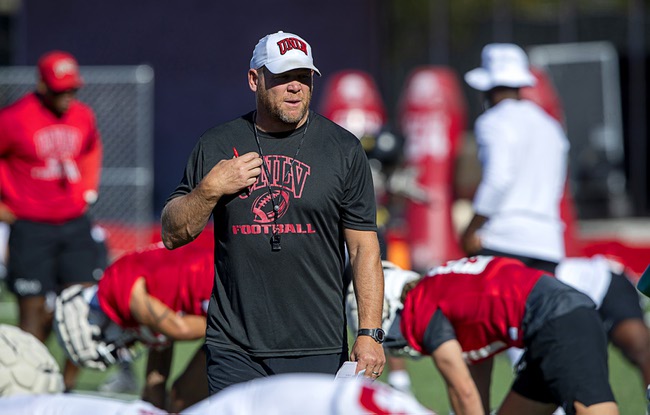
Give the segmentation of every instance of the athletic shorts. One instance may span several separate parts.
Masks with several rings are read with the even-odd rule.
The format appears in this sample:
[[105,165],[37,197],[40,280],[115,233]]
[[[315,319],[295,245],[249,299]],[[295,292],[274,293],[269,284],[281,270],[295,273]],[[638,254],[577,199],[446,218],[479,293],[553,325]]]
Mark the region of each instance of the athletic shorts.
[[347,353],[285,357],[267,357],[261,358],[252,356],[244,352],[205,344],[204,349],[206,353],[206,357],[209,394],[212,395],[231,385],[267,376],[286,373],[320,373],[331,374],[333,378],[338,370],[347,359]]
[[516,377],[512,387],[513,391],[531,400],[546,403],[553,403],[563,407],[568,415],[575,414],[573,403],[577,401],[587,406],[605,402],[615,401],[609,382],[607,346],[607,340],[600,318],[595,310],[585,307],[581,307],[545,323],[529,340]]
[[624,274],[612,273],[610,285],[598,311],[604,324],[606,332],[609,335],[612,329],[621,322],[628,319],[643,320],[643,313],[639,299],[639,295],[635,287],[627,278]]
[[50,292],[58,293],[63,287],[77,283],[96,282],[93,276],[100,253],[91,235],[91,223],[87,215],[61,224],[52,224],[20,220],[12,224],[9,239],[9,254],[7,284],[10,290],[19,297],[36,296],[44,296]]

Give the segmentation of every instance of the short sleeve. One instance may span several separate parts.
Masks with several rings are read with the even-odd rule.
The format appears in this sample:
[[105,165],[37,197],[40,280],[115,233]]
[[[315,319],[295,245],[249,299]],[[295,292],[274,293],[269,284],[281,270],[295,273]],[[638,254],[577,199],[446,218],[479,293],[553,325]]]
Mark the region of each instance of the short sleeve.
[[205,160],[203,146],[201,140],[195,145],[195,146],[188,159],[183,175],[179,184],[169,197],[165,203],[166,204],[171,200],[177,197],[190,193],[198,184],[203,179],[204,173],[204,168]]
[[423,339],[423,349],[427,354],[431,354],[441,345],[449,340],[457,339],[452,325],[439,308],[437,309],[430,321],[425,332]]
[[374,190],[371,171],[367,158],[359,142],[353,148],[349,156],[349,170],[345,178],[343,199],[341,205],[341,217],[344,227],[356,230],[376,230],[376,206]]

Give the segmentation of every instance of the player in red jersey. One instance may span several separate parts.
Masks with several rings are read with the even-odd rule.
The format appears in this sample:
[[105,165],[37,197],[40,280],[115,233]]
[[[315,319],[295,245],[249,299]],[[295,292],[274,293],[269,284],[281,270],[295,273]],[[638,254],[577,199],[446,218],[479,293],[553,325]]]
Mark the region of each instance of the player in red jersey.
[[593,301],[585,295],[541,271],[530,269],[515,259],[479,256],[449,262],[428,272],[426,277],[414,284],[406,284],[400,328],[409,345],[422,354],[430,355],[447,383],[450,400],[456,414],[481,414],[489,412],[489,385],[492,368],[492,356],[510,347],[527,348],[512,387],[498,410],[498,414],[550,414],[560,405],[570,414],[618,414],[618,409],[608,382],[607,339]]
[[35,90],[0,111],[0,220],[10,224],[8,276],[8,287],[17,296],[19,309],[19,327],[45,342],[51,331],[52,312],[46,301],[46,294],[59,292],[63,287],[76,283],[91,282],[98,254],[91,236],[91,223],[86,214],[89,205],[96,200],[100,175],[102,148],[94,113],[91,108],[75,99],[76,92],[83,84],[75,58],[67,52],[53,51],[42,56],[38,63],[38,83]]
[[192,340],[204,337],[206,328],[206,311],[212,290],[214,270],[212,248],[207,244],[191,244],[171,252],[160,243],[145,249],[124,255],[108,266],[98,285],[88,288],[74,285],[58,296],[55,315],[55,329],[60,342],[71,359],[81,367],[104,369],[116,362],[130,358],[129,348],[138,340],[150,348],[142,399],[175,413],[208,396],[205,353],[199,348],[185,370],[174,383],[168,398],[165,384],[169,376],[173,351],[173,341]]

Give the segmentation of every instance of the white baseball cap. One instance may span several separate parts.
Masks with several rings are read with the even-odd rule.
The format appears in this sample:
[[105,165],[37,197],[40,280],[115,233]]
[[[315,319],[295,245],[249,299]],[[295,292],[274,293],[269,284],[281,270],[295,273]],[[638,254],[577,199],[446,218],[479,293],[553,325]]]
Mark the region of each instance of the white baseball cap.
[[294,34],[279,31],[279,32],[267,35],[259,40],[254,49],[252,58],[250,64],[250,69],[257,69],[264,66],[272,73],[277,74],[289,71],[294,69],[307,68],[315,71],[320,76],[320,71],[314,66],[311,46],[302,38]]
[[517,88],[535,85],[535,78],[529,69],[529,65],[527,56],[523,49],[514,44],[504,43],[493,43],[487,45],[483,48],[481,56],[482,60],[481,67],[472,70],[466,73],[464,77],[466,82],[475,89],[482,91],[487,91],[498,86]]

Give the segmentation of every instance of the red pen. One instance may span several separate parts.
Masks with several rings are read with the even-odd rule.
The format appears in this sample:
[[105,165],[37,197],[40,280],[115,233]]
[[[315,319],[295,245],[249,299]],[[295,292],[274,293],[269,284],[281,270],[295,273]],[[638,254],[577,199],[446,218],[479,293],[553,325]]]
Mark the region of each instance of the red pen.
[[[239,154],[236,148],[237,147],[233,147],[234,158],[238,158],[239,156]],[[250,195],[251,191],[249,186],[245,192],[245,194]]]

